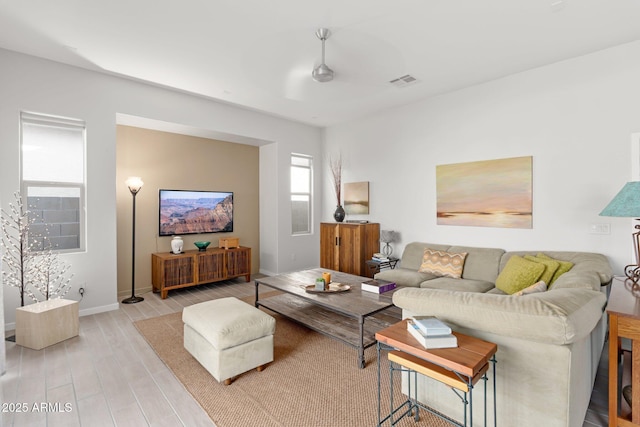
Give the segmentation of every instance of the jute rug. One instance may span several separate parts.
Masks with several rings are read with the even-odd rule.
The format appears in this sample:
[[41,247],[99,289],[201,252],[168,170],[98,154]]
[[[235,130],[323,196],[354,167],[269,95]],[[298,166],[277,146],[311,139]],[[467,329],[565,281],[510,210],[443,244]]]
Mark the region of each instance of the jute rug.
[[[241,375],[229,387],[219,383],[183,348],[183,326],[181,312],[135,322],[135,326],[163,361],[208,414],[218,427],[275,426],[297,426],[342,427],[376,426],[378,422],[377,358],[375,346],[366,350],[366,369],[359,369],[357,365],[357,350],[267,311],[276,318],[276,331],[274,337],[274,361],[261,372],[254,370]],[[437,427],[449,425],[439,418],[424,411],[420,411],[420,421],[415,422],[413,418],[404,418],[399,426],[432,426]],[[388,361],[384,356],[382,367],[382,413],[389,411],[389,384]],[[395,372],[394,401],[396,405],[405,399],[400,390],[400,374]]]

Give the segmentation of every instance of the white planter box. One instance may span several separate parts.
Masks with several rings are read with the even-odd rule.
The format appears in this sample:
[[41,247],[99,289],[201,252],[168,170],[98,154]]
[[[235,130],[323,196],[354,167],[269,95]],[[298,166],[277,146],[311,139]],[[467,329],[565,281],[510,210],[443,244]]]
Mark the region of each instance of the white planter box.
[[78,301],[59,299],[54,299],[16,308],[16,344],[33,349],[38,350],[76,336],[79,332],[79,306]]

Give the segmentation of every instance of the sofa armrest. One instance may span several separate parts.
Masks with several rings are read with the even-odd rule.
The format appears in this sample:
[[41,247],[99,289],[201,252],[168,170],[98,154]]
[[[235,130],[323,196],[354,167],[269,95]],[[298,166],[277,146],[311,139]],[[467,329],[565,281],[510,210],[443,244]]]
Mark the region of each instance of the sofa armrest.
[[601,319],[606,303],[606,297],[603,293],[589,289],[561,289],[518,297],[505,295],[475,293],[423,288],[403,288],[393,293],[393,303],[403,309],[403,315],[434,315],[454,328],[458,326],[526,340],[562,345],[574,342],[588,335]]

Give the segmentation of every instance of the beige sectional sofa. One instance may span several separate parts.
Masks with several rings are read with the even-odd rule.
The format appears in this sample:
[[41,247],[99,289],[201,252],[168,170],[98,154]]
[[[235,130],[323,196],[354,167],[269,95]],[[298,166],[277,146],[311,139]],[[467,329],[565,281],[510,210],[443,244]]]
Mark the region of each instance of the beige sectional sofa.
[[[545,251],[507,252],[501,249],[457,246],[414,242],[407,245],[398,268],[380,272],[374,277],[395,282],[404,287],[393,294],[393,303],[403,309],[403,317],[414,315],[433,315],[448,323],[454,330],[497,344],[497,425],[525,427],[583,426],[606,333],[606,307],[608,285],[612,278],[612,271],[606,256],[597,253]],[[541,252],[558,260],[570,261],[575,266],[559,277],[547,291],[523,296],[507,295],[494,286],[496,280],[512,255],[536,255]],[[418,401],[458,420],[462,419],[462,404],[458,396],[441,384],[422,376],[418,383]],[[425,248],[450,252],[467,252],[461,279],[441,277],[419,272]],[[482,425],[483,386],[474,389],[474,425]],[[492,393],[488,393],[488,403],[492,405]],[[493,425],[491,413],[488,424]]]

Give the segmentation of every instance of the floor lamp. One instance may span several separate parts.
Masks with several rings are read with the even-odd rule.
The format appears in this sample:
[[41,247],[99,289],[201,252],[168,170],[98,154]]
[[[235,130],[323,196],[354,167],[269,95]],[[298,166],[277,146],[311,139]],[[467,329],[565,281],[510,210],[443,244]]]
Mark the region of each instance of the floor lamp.
[[142,187],[143,186],[143,182],[140,177],[129,177],[126,182],[127,185],[133,197],[133,209],[132,254],[132,264],[131,297],[122,300],[122,303],[127,304],[139,303],[145,299],[143,297],[135,296],[135,228],[136,196]]
[[[625,217],[640,218],[640,181],[633,181],[626,184],[600,214],[600,216]],[[640,281],[640,223],[634,226],[636,232],[632,234],[633,245],[636,258],[635,264],[625,266],[625,274],[630,281],[635,285]]]

